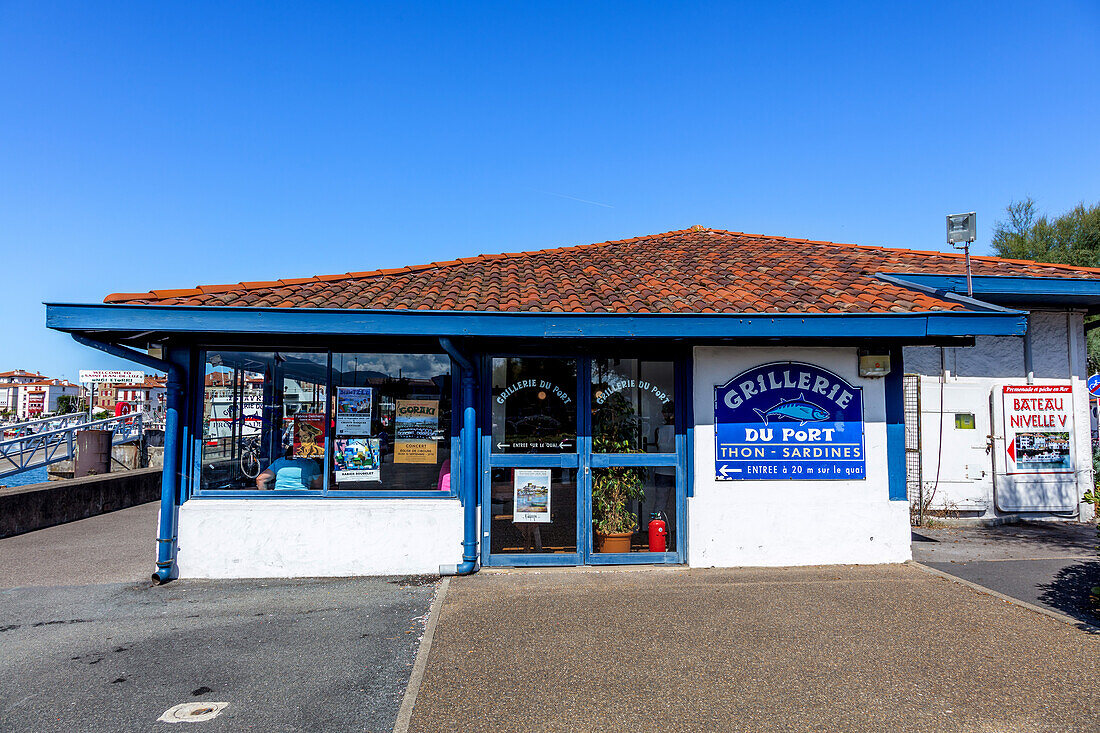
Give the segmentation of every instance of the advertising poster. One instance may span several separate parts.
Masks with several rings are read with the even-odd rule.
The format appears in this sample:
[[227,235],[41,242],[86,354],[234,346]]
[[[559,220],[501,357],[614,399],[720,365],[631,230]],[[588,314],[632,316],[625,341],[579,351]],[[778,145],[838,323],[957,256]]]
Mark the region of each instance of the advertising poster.
[[1044,474],[1073,472],[1073,411],[1072,388],[1067,385],[1004,385],[1002,389],[1004,417],[1006,464],[1008,474]]
[[365,436],[371,434],[372,395],[374,389],[370,387],[337,387],[336,424],[336,436]]
[[293,416],[293,457],[318,458],[324,457],[324,450],[325,418],[324,413],[299,413]]
[[396,400],[395,429],[394,463],[435,463],[437,459],[438,422],[439,400]]
[[550,523],[550,501],[551,469],[514,469],[514,502],[513,523]]
[[353,438],[349,439],[336,439],[334,449],[334,458],[335,474],[337,482],[356,482],[381,481],[380,472],[381,456],[380,439],[368,438]]
[[715,389],[715,479],[720,480],[832,480],[865,478],[865,458],[862,390],[829,371],[811,364],[795,362],[779,362],[758,366],[742,373]]

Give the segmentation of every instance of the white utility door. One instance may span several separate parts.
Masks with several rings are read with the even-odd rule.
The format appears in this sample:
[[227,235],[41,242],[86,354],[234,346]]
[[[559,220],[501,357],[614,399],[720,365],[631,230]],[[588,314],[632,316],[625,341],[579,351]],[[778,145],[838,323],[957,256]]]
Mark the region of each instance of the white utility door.
[[973,511],[988,509],[993,495],[993,470],[990,452],[989,385],[950,381],[944,384],[938,377],[922,377],[921,411],[922,469],[925,498],[936,492],[928,508],[952,510]]

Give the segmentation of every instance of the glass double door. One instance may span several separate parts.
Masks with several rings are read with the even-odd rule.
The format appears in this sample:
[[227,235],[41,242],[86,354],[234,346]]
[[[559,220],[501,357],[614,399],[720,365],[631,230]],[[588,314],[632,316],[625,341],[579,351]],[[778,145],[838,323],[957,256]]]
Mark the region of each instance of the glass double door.
[[495,356],[487,358],[482,383],[482,563],[491,566],[672,563],[682,562],[686,449],[680,403],[682,370],[677,360],[645,358]]

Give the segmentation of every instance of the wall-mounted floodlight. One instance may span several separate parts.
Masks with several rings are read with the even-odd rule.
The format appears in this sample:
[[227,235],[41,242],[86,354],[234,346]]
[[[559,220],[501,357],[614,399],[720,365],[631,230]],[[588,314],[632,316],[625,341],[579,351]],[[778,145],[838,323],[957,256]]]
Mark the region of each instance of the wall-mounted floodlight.
[[950,215],[946,216],[947,226],[947,243],[952,245],[958,243],[971,243],[975,241],[976,237],[976,212],[969,212],[969,213]]
[[[969,247],[970,243],[974,242],[976,238],[976,212],[951,215],[946,216],[947,242],[951,246],[964,249],[965,257],[967,284],[967,294],[969,298],[973,296]],[[960,242],[962,247],[956,247]]]

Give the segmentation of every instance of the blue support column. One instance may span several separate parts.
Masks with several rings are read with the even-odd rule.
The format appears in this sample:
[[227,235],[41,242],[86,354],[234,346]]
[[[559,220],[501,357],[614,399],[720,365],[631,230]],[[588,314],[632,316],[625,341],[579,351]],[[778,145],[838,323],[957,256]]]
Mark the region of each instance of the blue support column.
[[440,565],[440,575],[465,575],[478,571],[477,508],[477,477],[478,463],[476,389],[476,374],[474,364],[447,338],[440,338],[440,345],[461,368],[461,397],[463,416],[460,439],[462,453],[461,462],[461,478],[459,493],[463,508],[464,526],[462,563],[455,565]]
[[889,501],[907,501],[904,399],[904,368],[902,348],[896,347],[891,350],[891,371],[885,378],[885,404],[887,439],[887,461],[888,467]]
[[184,388],[181,370],[174,368],[168,371],[163,469],[162,473],[161,502],[157,542],[158,546],[157,569],[153,576],[154,582],[163,583],[179,577],[176,563],[178,512],[179,505],[177,498],[180,481],[179,458],[181,450],[181,427],[180,414],[183,401]]

